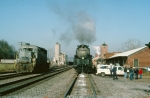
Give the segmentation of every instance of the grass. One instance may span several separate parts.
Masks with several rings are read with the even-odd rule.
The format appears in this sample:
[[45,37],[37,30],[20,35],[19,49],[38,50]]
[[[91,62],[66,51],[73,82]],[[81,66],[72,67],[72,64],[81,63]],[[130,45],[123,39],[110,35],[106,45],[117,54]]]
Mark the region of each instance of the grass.
[[14,71],[14,64],[6,64],[0,63],[0,72],[5,72]]

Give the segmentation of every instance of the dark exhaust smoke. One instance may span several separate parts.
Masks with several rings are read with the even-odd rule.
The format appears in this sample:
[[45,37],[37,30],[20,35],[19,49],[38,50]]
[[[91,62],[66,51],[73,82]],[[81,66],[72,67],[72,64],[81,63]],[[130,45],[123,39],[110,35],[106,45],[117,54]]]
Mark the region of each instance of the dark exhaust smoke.
[[95,23],[93,19],[84,12],[80,12],[77,17],[76,22],[74,22],[72,26],[72,30],[76,40],[78,40],[82,45],[82,43],[85,44],[90,44],[94,42],[95,41],[96,41],[95,33],[96,35]]
[[69,44],[72,40],[76,40],[81,44],[92,44],[95,40],[96,42],[96,30],[95,23],[94,19],[89,16],[85,11],[80,11],[80,12],[75,14],[70,8],[68,12],[68,7],[67,10],[62,8],[60,8],[60,5],[59,7],[57,3],[55,6],[53,2],[53,6],[50,6],[51,9],[56,15],[60,16],[61,19],[65,19],[68,23],[70,25],[66,30],[66,32],[62,32],[62,34],[60,36],[60,40],[66,43],[67,44]]

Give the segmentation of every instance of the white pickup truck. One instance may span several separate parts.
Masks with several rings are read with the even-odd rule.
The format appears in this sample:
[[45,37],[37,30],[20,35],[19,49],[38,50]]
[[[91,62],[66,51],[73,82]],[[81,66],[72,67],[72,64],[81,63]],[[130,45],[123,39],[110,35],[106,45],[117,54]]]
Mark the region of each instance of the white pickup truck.
[[147,70],[146,71],[150,72],[150,66],[147,67],[143,69]]
[[[108,75],[110,75],[110,68],[109,70],[110,66],[111,65],[102,65],[98,64],[97,67],[97,73],[95,74],[103,76]],[[116,71],[117,75],[124,75],[124,68],[121,66],[114,66],[117,67],[117,73]]]

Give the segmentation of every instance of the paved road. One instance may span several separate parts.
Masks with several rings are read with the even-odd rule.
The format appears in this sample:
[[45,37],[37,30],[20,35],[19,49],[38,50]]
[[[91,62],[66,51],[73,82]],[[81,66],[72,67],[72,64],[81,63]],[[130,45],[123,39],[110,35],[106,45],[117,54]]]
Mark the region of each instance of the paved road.
[[98,98],[150,98],[150,76],[147,77],[143,76],[143,79],[133,80],[132,81],[128,79],[124,79],[123,76],[119,76],[118,78],[120,79],[116,80],[113,80],[111,77],[107,76],[104,77],[92,75],[92,77],[93,77],[98,88],[100,92],[98,96],[100,97]]

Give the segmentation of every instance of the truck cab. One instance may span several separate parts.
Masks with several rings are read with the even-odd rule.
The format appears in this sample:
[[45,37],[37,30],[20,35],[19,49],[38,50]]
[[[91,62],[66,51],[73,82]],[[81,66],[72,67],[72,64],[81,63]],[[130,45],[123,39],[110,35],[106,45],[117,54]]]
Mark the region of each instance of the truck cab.
[[[108,75],[110,75],[110,66],[112,65],[102,65],[98,64],[97,67],[97,73],[95,74],[103,76]],[[124,68],[121,66],[112,66],[117,68],[117,72],[116,70],[117,75],[124,75]]]

